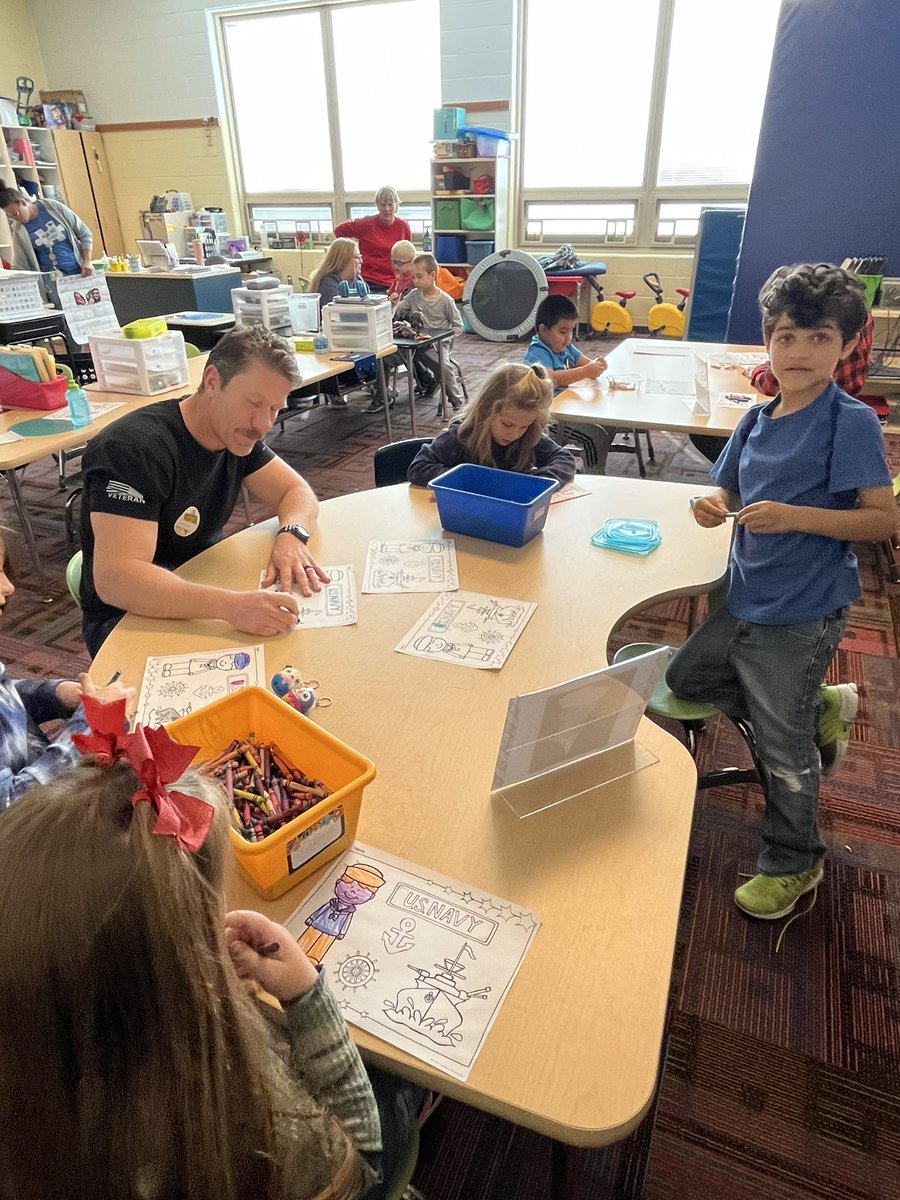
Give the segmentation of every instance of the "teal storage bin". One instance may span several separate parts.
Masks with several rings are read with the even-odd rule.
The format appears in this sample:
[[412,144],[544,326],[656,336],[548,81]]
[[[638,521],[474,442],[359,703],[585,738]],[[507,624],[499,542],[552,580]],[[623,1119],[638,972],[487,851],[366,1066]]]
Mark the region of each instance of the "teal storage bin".
[[460,199],[435,199],[434,210],[434,226],[436,231],[444,230],[455,231],[461,229]]
[[543,530],[550,504],[550,496],[560,486],[556,480],[469,464],[461,464],[442,474],[428,484],[435,494],[439,517],[445,530],[517,547],[523,546]]
[[433,133],[434,140],[456,140],[461,127],[465,126],[466,120],[466,114],[465,109],[457,107],[447,107],[434,110]]

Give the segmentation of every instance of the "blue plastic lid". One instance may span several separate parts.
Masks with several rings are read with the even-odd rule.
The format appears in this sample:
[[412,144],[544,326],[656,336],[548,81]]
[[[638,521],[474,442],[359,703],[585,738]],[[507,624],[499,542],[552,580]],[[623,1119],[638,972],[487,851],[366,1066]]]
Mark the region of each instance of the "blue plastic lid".
[[593,545],[635,555],[642,556],[651,553],[662,541],[657,521],[632,518],[609,518],[604,525],[591,539]]
[[493,128],[467,125],[459,127],[457,132],[461,134],[470,134],[494,137],[504,141],[510,141],[510,134]]

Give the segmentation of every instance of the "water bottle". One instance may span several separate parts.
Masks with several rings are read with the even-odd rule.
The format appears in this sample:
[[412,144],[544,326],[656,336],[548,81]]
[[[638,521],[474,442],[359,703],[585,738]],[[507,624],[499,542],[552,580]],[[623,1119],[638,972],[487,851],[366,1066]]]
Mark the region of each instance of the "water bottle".
[[432,249],[432,240],[429,227],[426,226],[422,238],[422,247],[423,253],[430,253]]
[[75,428],[81,428],[91,423],[92,417],[87,396],[85,392],[73,378],[67,384],[66,398],[72,423]]

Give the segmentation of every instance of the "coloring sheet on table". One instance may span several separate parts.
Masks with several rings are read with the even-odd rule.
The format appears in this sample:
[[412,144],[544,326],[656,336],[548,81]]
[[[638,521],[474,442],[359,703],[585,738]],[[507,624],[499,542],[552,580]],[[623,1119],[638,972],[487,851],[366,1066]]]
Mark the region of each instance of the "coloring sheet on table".
[[550,498],[550,505],[589,494],[588,489],[584,488],[574,481],[570,481],[554,492]]
[[[330,576],[330,583],[323,586],[321,591],[305,598],[298,591],[293,592],[299,603],[298,628],[320,628],[350,625],[357,622],[357,607],[355,570],[352,565],[323,566],[323,570]],[[275,584],[263,590],[278,590]],[[260,581],[265,576],[262,571]]]
[[[91,401],[89,397],[89,407],[92,420],[95,420],[111,411],[125,406],[125,402],[103,402]],[[40,418],[46,420],[64,420],[68,419],[65,410],[62,409],[53,411]]]
[[10,444],[23,439],[22,436],[14,431],[10,430],[0,434],[0,444]]
[[258,645],[168,656],[152,656],[147,658],[135,721],[148,726],[156,726],[173,721],[246,686],[266,686],[263,646]]
[[324,879],[284,923],[312,960],[321,963],[330,987],[346,1020],[462,1081],[466,1079],[539,928],[541,919],[534,913],[358,842],[331,865]]
[[468,592],[447,593],[440,595],[395,648],[400,653],[478,669],[500,669],[536,608],[535,603]]
[[658,394],[683,396],[691,393],[691,384],[687,381],[660,380],[646,379],[644,383],[644,389],[646,394]]
[[757,393],[726,392],[720,395],[715,396],[713,402],[715,406],[728,408],[745,409],[752,407],[756,404],[761,402],[761,396]]
[[455,547],[453,539],[429,539],[417,541],[369,541],[362,591],[368,593],[433,592],[456,591],[459,586]]

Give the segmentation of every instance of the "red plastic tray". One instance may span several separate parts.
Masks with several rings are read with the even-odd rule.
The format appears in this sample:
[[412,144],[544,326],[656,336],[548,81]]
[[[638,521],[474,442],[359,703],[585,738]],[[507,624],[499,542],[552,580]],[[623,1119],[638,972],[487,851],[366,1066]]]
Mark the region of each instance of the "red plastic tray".
[[0,366],[0,406],[8,408],[17,407],[47,410],[59,409],[66,406],[67,377],[63,375],[48,383],[37,383],[24,379],[15,373]]

